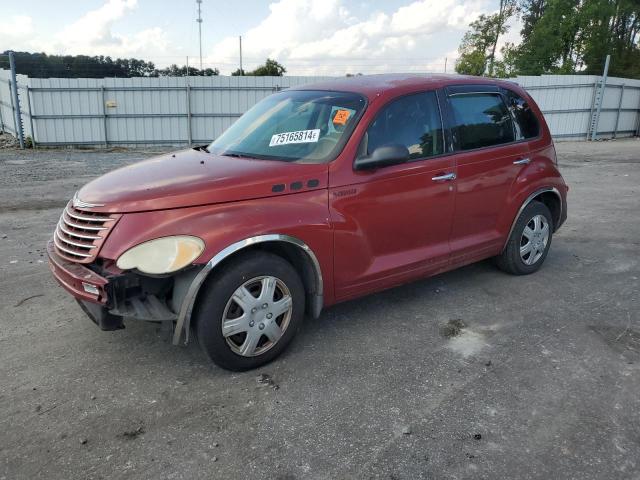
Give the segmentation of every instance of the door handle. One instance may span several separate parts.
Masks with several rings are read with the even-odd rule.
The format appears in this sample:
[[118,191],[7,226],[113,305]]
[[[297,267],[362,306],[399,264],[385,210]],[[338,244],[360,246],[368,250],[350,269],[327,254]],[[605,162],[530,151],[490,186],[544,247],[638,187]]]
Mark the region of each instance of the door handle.
[[522,158],[522,159],[514,161],[513,164],[516,165],[525,165],[530,163],[531,162],[530,158]]
[[448,173],[446,174],[440,175],[432,177],[433,182],[434,181],[451,181],[457,178],[455,173]]

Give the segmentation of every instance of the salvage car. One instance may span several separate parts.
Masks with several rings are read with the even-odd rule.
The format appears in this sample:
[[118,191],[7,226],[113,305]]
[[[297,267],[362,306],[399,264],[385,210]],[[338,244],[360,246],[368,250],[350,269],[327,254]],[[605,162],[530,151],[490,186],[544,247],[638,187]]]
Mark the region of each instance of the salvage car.
[[66,206],[47,249],[52,274],[102,330],[122,329],[125,321],[171,322],[174,344],[185,343],[195,337],[210,360],[229,370],[247,370],[267,363],[286,350],[306,316],[318,317],[325,307],[490,258],[505,272],[517,275],[531,274],[540,268],[548,254],[553,235],[567,218],[567,187],[559,171],[553,142],[542,114],[530,96],[514,82],[473,77],[438,75],[380,75],[354,77],[288,89],[271,95],[256,104],[209,145],[168,153],[111,172],[83,186]]

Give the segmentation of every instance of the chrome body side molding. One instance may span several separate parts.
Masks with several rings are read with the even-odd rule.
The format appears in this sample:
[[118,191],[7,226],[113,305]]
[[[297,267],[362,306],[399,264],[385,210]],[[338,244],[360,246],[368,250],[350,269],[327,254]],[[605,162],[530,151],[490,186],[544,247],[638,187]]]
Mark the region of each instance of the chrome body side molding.
[[[527,198],[523,203],[513,219],[512,224],[503,246],[502,251],[504,251],[518,219],[520,215],[530,202],[534,200],[538,196],[543,193],[547,192],[551,192],[555,194],[558,198],[560,206],[559,218],[561,219],[563,211],[562,197],[559,192],[557,188],[553,187],[545,187],[534,192],[530,195]],[[554,225],[554,232],[557,226],[558,225]]]
[[317,287],[314,294],[315,302],[313,309],[314,315],[319,315],[323,300],[323,283],[320,265],[311,248],[302,241],[292,236],[280,234],[268,234],[248,238],[229,245],[209,260],[192,281],[182,301],[173,337],[173,345],[179,344],[184,331],[184,344],[188,344],[191,317],[197,296],[201,286],[213,269],[225,259],[241,250],[256,244],[268,242],[285,242],[294,245],[303,250],[312,264],[314,270]]

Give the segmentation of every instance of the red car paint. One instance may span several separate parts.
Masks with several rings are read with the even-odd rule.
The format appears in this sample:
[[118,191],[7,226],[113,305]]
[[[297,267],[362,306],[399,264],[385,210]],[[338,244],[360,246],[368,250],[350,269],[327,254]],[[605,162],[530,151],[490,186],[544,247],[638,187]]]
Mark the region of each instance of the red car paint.
[[[528,94],[514,83],[471,77],[437,75],[429,76],[386,75],[358,77],[300,87],[304,89],[354,92],[363,95],[369,102],[355,130],[337,158],[327,164],[303,164],[218,156],[194,149],[164,155],[117,170],[87,184],[77,194],[82,201],[100,205],[90,211],[123,214],[101,247],[97,257],[113,270],[113,262],[129,248],[147,240],[170,235],[194,235],[204,240],[207,248],[194,263],[202,266],[231,244],[255,236],[269,234],[289,235],[305,243],[317,257],[322,274],[324,306],[458,267],[501,253],[519,209],[531,194],[542,188],[553,188],[561,195],[561,213],[556,228],[565,220],[567,188],[557,168],[551,136],[540,111]],[[511,89],[528,101],[540,122],[541,134],[535,139],[440,156],[371,170],[354,170],[355,153],[368,126],[383,106],[399,96],[456,85],[497,85]],[[64,264],[55,252],[50,250],[55,276],[61,283],[65,282]],[[458,178],[450,182],[433,182],[431,177],[454,172]],[[532,161],[527,165],[513,165],[514,161],[527,157]],[[87,300],[87,295],[67,288],[74,296]],[[283,191],[274,191],[274,185],[283,185]],[[104,299],[88,298],[96,303]]]

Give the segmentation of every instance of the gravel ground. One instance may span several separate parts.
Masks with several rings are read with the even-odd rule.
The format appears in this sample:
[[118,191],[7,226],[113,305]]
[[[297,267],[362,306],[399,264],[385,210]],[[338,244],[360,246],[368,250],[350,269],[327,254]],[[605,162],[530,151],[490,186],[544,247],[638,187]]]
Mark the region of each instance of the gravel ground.
[[555,238],[544,268],[533,276],[512,278],[485,262],[325,310],[320,319],[310,321],[284,357],[257,371],[233,374],[210,365],[196,346],[176,347],[153,325],[132,323],[118,332],[100,332],[50,276],[43,251],[65,202],[79,186],[98,174],[151,155],[152,151],[0,150],[0,479],[134,478],[139,479],[410,479],[433,478],[640,479],[640,223],[640,140],[558,144],[561,168],[569,185],[569,219]]

